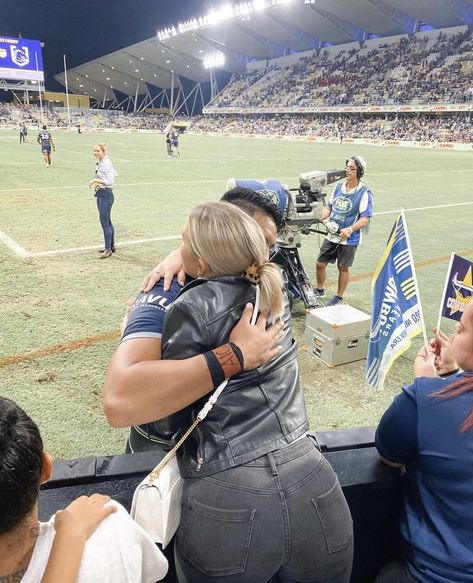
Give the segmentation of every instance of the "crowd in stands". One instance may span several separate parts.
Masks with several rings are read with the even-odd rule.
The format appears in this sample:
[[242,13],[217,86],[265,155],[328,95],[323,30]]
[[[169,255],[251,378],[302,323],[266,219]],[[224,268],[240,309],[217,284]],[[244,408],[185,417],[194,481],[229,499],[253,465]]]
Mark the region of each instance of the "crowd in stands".
[[[420,114],[384,114],[380,115],[354,114],[258,114],[248,115],[224,114],[199,116],[192,118],[179,117],[174,120],[190,122],[189,131],[201,133],[280,135],[304,136],[322,138],[337,138],[341,140],[358,138],[373,139],[469,143],[473,142],[473,123],[468,114],[452,114],[432,115]],[[71,115],[72,128],[80,124],[82,130],[109,129],[147,129],[162,133],[170,120],[169,116],[164,114],[127,114],[121,111],[109,110],[86,109],[74,111]],[[48,109],[44,110],[44,122],[41,122],[40,110],[37,106],[21,107],[0,103],[0,127],[18,127],[25,124],[34,132],[43,123],[52,128],[66,128],[68,123],[67,114],[65,108]]]
[[[124,112],[120,110],[104,109],[84,109],[70,108],[70,122],[72,127],[79,125],[84,129],[92,130],[101,128],[126,129],[143,129],[154,130],[162,132],[169,122],[169,115],[143,112],[137,114]],[[40,109],[37,105],[28,105],[0,103],[0,127],[11,126],[16,127],[23,124],[35,128],[43,124],[56,128],[66,128],[70,124],[66,108],[53,108],[46,105],[43,109],[43,122]],[[177,118],[178,121],[188,118]]]
[[371,49],[367,46],[339,51],[332,57],[327,49],[299,60],[296,64],[279,70],[273,69],[235,79],[210,105],[217,107],[289,107],[334,106],[346,104],[363,105],[418,103],[458,103],[473,100],[473,40],[471,30],[453,34],[440,32],[436,38],[418,35],[411,38],[403,37],[398,41],[381,44]]
[[277,115],[259,114],[242,116],[222,114],[202,117],[192,125],[192,131],[199,133],[215,132],[225,134],[249,134],[311,136],[322,138],[337,138],[341,140],[359,138],[393,140],[451,142],[469,143],[473,141],[473,120],[464,115],[451,115],[433,116],[424,114],[412,115],[371,115],[353,114],[347,115],[285,114]]

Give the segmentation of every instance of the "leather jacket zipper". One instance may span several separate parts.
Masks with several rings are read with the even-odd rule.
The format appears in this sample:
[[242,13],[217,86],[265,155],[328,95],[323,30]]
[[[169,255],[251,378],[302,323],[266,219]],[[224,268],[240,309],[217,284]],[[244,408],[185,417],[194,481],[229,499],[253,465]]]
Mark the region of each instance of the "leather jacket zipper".
[[197,464],[195,470],[197,472],[199,472],[204,462],[204,458],[202,457],[201,446],[203,439],[203,435],[198,425],[196,428],[197,434],[198,432],[199,444],[197,450]]

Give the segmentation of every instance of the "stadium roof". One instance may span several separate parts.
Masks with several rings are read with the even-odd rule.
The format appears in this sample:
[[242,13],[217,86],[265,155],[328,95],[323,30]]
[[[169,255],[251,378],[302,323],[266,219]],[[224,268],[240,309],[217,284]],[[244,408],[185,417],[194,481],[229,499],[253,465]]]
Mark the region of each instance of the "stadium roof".
[[[166,90],[181,87],[180,76],[200,84],[209,80],[208,59],[224,57],[226,62],[220,67],[231,73],[243,72],[248,62],[273,59],[290,53],[308,51],[328,44],[342,44],[375,36],[382,37],[417,32],[420,25],[436,29],[460,25],[473,25],[473,0],[254,0],[250,2],[227,4],[202,16],[188,15],[190,19],[158,32],[156,36],[68,70],[68,83],[70,90],[100,99],[114,97],[115,90],[129,96],[142,95],[148,92],[147,85]],[[54,77],[65,86],[64,72]]]

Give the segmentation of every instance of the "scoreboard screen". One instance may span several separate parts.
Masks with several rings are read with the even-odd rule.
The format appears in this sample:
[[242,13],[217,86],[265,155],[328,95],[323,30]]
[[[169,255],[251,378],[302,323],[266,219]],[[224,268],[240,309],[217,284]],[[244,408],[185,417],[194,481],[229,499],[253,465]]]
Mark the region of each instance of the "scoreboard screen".
[[18,38],[4,37],[0,37],[0,78],[11,80],[23,80],[44,81],[43,65],[40,41]]

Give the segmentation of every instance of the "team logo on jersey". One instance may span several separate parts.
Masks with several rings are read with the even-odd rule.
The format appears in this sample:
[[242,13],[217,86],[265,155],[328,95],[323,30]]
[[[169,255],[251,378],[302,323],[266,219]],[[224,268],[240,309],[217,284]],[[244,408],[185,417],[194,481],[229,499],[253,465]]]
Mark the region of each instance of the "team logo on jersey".
[[349,212],[352,208],[352,202],[349,198],[341,196],[339,196],[334,199],[333,206],[334,210],[339,211],[345,213]]
[[11,54],[11,58],[13,62],[21,67],[25,66],[30,62],[29,55],[29,50],[27,46],[20,47],[10,46]]
[[7,50],[3,48],[1,49],[0,50],[0,58],[5,58],[7,55]]

